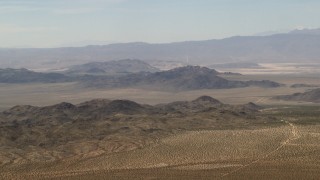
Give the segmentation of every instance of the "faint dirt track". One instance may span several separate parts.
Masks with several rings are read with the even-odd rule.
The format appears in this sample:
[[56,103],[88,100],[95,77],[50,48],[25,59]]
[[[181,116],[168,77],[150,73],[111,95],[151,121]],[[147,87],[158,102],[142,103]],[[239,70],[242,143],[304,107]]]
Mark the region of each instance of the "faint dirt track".
[[[149,178],[164,179],[192,179],[196,178],[201,179],[246,179],[249,177],[261,177],[261,179],[268,179],[268,177],[282,177],[279,179],[301,179],[301,177],[311,178],[320,176],[319,166],[313,164],[318,162],[317,157],[319,157],[319,149],[320,143],[316,144],[320,138],[317,133],[320,128],[320,126],[298,126],[289,122],[285,122],[289,125],[283,127],[255,130],[238,130],[206,131],[190,132],[174,136],[164,139],[157,145],[122,153],[111,154],[107,156],[103,155],[81,160],[67,161],[56,164],[46,165],[40,168],[38,164],[31,165],[32,172],[22,171],[19,177],[15,174],[4,174],[0,177],[7,179],[42,179],[106,179],[141,179],[141,177]],[[297,159],[303,166],[296,164]],[[308,171],[305,170],[301,167],[309,167]],[[270,174],[265,174],[270,167]],[[308,138],[313,141],[304,142]],[[283,168],[287,169],[288,172],[284,172]],[[299,142],[303,139],[304,144]],[[279,170],[274,172],[274,168]],[[300,152],[302,157],[299,159]]]
[[250,163],[240,167],[232,171],[221,176],[222,178],[227,176],[238,172],[239,171],[243,170],[243,169],[248,167],[252,165],[261,161],[262,161],[278,151],[282,148],[287,145],[293,140],[298,139],[300,137],[298,133],[297,128],[294,124],[287,122],[286,122],[291,128],[291,136],[290,136],[283,142],[282,142],[280,146],[279,146],[274,150],[268,153],[262,157]]

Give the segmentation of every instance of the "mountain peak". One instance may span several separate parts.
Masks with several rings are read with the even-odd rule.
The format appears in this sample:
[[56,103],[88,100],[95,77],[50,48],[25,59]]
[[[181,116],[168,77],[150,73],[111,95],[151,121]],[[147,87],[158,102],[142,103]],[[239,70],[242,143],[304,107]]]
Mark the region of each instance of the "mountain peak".
[[206,102],[214,104],[224,104],[220,102],[220,101],[209,96],[202,96],[198,98],[191,102]]
[[85,73],[94,74],[98,73],[102,74],[106,73],[111,74],[124,73],[128,73],[149,72],[156,72],[160,70],[156,68],[141,60],[137,59],[120,59],[122,60],[117,60],[101,62],[90,62],[85,64],[77,65],[70,67],[69,72],[77,74],[78,73]]
[[136,112],[143,109],[143,107],[139,104],[135,102],[128,100],[113,100],[115,101],[111,101],[107,107],[107,108],[113,112],[122,112],[129,113]]
[[173,72],[188,73],[193,73],[191,74],[198,73],[205,74],[210,73],[215,74],[219,74],[216,70],[207,68],[207,67],[196,66],[192,66],[188,65],[190,66],[179,67],[171,70],[169,70]]
[[65,110],[72,109],[76,108],[76,106],[70,103],[64,102],[57,104],[50,107],[58,110]]

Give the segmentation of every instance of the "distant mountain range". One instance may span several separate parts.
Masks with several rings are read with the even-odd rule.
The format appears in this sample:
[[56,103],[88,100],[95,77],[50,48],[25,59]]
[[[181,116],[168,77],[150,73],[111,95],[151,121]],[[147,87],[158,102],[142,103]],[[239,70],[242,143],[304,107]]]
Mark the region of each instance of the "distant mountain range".
[[[38,82],[45,83],[68,82],[78,82],[83,86],[87,87],[106,88],[126,88],[130,87],[143,88],[167,90],[176,90],[181,91],[186,90],[209,89],[223,89],[255,86],[269,88],[279,87],[283,85],[269,80],[257,81],[233,81],[220,77],[221,73],[217,72],[216,70],[198,66],[186,66],[166,71],[154,72],[149,72],[127,73],[124,75],[114,74],[116,75],[109,75],[102,69],[97,68],[99,73],[103,70],[102,74],[74,74],[46,73],[35,72],[25,69],[0,69],[0,83],[31,83]],[[150,66],[150,70],[156,70]],[[136,60],[132,61],[136,63]]]
[[166,71],[151,73],[137,73],[124,76],[116,77],[95,77],[94,80],[90,78],[83,81],[86,85],[90,87],[111,88],[141,87],[154,89],[171,90],[186,90],[209,89],[223,89],[245,87],[252,86],[256,86],[270,88],[283,86],[281,84],[271,81],[266,80],[262,81],[233,81],[225,79],[219,76],[221,74],[215,70],[204,67],[196,66],[186,66]]
[[192,41],[161,44],[151,44],[139,42],[131,43],[124,43],[99,46],[95,45],[83,47],[65,48],[24,49],[0,49],[0,67],[12,67],[42,68],[46,67],[57,68],[61,68],[82,63],[101,61],[108,61],[120,59],[140,59],[146,62],[158,60],[187,62],[190,64],[197,64],[208,65],[217,63],[236,62],[242,61],[258,63],[313,62],[319,62],[320,52],[320,38],[319,29],[313,30],[298,30],[283,34],[278,34],[267,36],[239,36],[218,40]]

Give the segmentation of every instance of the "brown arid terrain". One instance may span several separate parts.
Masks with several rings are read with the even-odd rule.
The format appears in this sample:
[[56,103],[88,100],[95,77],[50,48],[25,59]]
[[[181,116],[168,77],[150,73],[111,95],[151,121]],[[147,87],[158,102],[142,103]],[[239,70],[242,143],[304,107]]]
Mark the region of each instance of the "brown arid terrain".
[[185,131],[192,130],[220,129],[237,128],[248,128],[251,126],[257,126],[267,121],[271,123],[279,123],[276,119],[259,117],[261,116],[256,111],[261,108],[252,103],[240,106],[233,106],[224,104],[208,96],[203,96],[191,101],[182,101],[152,106],[139,104],[132,101],[124,100],[114,100],[114,101],[99,99],[86,102],[76,105],[68,103],[61,103],[56,105],[43,107],[25,106],[16,106],[8,110],[3,111],[0,115],[2,149],[1,154],[5,157],[1,164],[16,162],[52,161],[77,155],[91,153],[95,154],[100,152],[109,153],[117,152],[134,149],[151,143],[160,137]]
[[318,87],[320,81],[315,74],[293,74],[284,76],[280,74],[265,75],[242,75],[227,73],[218,75],[230,81],[255,81],[270,80],[286,85],[274,88],[258,87],[245,87],[229,89],[207,89],[176,91],[147,90],[140,87],[107,89],[90,87],[84,88],[73,82],[53,83],[0,84],[0,144],[0,179],[196,179],[318,179],[320,175],[320,148],[318,132],[320,128],[319,120],[320,114],[318,103],[299,100],[285,101],[273,97],[308,92]]
[[175,0],[156,1],[144,0],[0,0],[0,180],[206,180],[320,180],[320,21],[315,19],[320,16],[320,0],[294,0],[272,1],[242,0]]
[[[132,101],[120,100],[94,100],[75,105],[64,103],[48,107],[17,106],[5,111],[1,115],[1,179],[8,179],[249,179],[253,178],[266,179],[316,179],[320,176],[319,159],[320,137],[318,133],[320,126],[318,119],[320,112],[318,106],[278,106],[263,109],[252,103],[244,105],[227,105],[206,95],[192,101],[182,101],[152,106],[138,104]],[[20,134],[11,132],[14,128],[19,129]]]

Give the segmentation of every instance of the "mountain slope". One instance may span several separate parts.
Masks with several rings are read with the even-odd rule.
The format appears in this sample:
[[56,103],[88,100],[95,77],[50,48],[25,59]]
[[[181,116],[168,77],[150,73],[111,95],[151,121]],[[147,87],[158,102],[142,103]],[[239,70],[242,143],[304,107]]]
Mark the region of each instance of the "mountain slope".
[[71,78],[68,77],[62,74],[56,73],[41,73],[35,72],[25,69],[12,69],[8,68],[6,69],[0,69],[0,83],[21,83],[40,82],[50,83],[59,82],[64,82],[71,81]]
[[119,74],[145,72],[156,72],[160,70],[156,68],[151,66],[143,61],[135,59],[125,59],[123,60],[112,61],[104,62],[93,62],[80,65],[76,65],[71,67],[68,71],[69,73],[84,74]]
[[177,133],[182,131],[208,129],[249,128],[252,126],[263,125],[265,121],[277,123],[277,120],[259,116],[259,112],[240,106],[236,106],[226,105],[213,98],[204,96],[190,102],[177,102],[153,106],[147,105],[143,105],[127,100],[114,100],[114,101],[99,99],[86,102],[76,105],[68,103],[62,103],[50,106],[43,107],[25,106],[16,106],[10,109],[0,113],[0,165],[15,162],[19,163],[40,161],[54,161],[63,158],[75,156],[88,157],[111,153],[131,150],[137,148],[153,143],[159,138]]
[[297,93],[290,95],[286,95],[274,97],[277,99],[291,101],[304,101],[311,102],[320,103],[320,89],[316,89],[301,93]]

